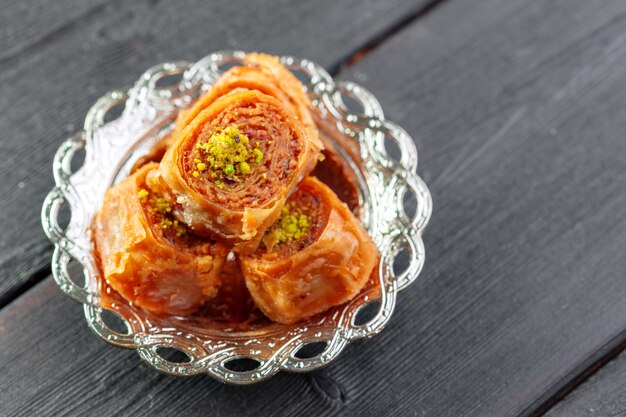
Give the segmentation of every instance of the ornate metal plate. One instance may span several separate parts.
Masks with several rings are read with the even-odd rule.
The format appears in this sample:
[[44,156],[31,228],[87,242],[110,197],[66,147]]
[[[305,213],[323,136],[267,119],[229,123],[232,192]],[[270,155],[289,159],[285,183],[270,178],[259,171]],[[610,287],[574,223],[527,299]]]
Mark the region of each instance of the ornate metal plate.
[[[156,66],[146,71],[132,88],[110,92],[96,102],[87,115],[83,130],[66,140],[56,153],[53,168],[56,185],[47,196],[42,211],[42,223],[46,233],[55,246],[52,261],[53,276],[62,291],[84,305],[85,317],[91,329],[108,343],[137,350],[141,358],[159,370],[174,375],[208,374],[221,381],[236,384],[250,384],[267,378],[281,370],[296,372],[310,371],[326,365],[336,358],[350,341],[373,336],[382,330],[392,314],[398,293],[416,279],[424,263],[424,250],[421,234],[431,215],[432,203],[428,189],[416,173],[417,153],[412,139],[402,128],[385,119],[380,105],[374,96],[362,87],[350,82],[335,82],[323,68],[307,60],[284,57],[280,60],[301,79],[316,108],[316,119],[322,132],[354,171],[359,181],[361,220],[380,250],[379,287],[362,293],[350,302],[311,320],[291,326],[275,324],[244,331],[214,328],[185,317],[157,317],[121,299],[112,302],[102,297],[102,282],[93,251],[89,227],[91,220],[101,205],[106,188],[128,175],[131,165],[168,132],[179,110],[188,106],[214,83],[227,68],[239,62],[244,51],[215,52],[195,63],[173,62]],[[373,294],[380,289],[379,310],[367,322],[357,324],[356,316],[362,308],[373,301]],[[115,331],[106,324],[103,315],[108,309],[125,322],[126,332]],[[301,359],[297,353],[303,347],[314,342],[326,342],[323,351],[311,357]],[[253,370],[234,372],[228,362],[243,358],[253,359],[257,365]],[[164,347],[180,350],[188,357],[185,362],[171,362],[160,355]],[[394,273],[393,260],[402,250],[408,254],[408,266],[400,273]],[[74,259],[80,264],[84,277],[84,285],[77,284],[68,267]],[[72,218],[64,230],[59,223],[60,207],[68,203]],[[83,166],[74,173],[71,168],[74,155],[84,149],[85,155]],[[108,122],[113,109],[121,105],[125,107],[118,117]],[[415,205],[415,212],[410,215],[405,212],[407,199]],[[392,158],[385,145],[395,142],[395,153]]]

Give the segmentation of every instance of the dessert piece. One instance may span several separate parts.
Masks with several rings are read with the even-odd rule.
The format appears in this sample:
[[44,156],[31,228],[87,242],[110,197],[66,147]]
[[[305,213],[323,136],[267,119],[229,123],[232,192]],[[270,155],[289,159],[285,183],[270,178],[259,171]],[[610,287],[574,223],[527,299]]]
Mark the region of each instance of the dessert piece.
[[319,148],[309,137],[298,120],[293,117],[278,99],[255,90],[237,89],[219,98],[195,116],[177,137],[176,141],[163,157],[159,169],[150,174],[148,182],[165,193],[173,205],[173,215],[199,235],[214,236],[236,246],[236,250],[255,247],[265,231],[278,217],[287,198],[299,181],[313,169],[319,158]]
[[209,238],[201,238],[191,234],[187,226],[172,216],[172,207],[159,191],[150,188],[146,183],[146,176],[158,167],[152,163],[144,166],[132,175],[109,189],[105,195],[103,206],[94,219],[93,232],[95,246],[99,256],[101,270],[108,283],[126,299],[141,307],[156,313],[184,315],[194,312],[203,302],[217,294],[220,272],[228,251],[225,246]]
[[247,286],[257,306],[273,321],[290,324],[322,312],[333,306],[341,304],[351,299],[360,292],[369,279],[378,257],[377,248],[360,223],[348,208],[329,188],[314,177],[307,177],[299,185],[282,210],[280,218],[266,232],[259,247],[254,253],[239,256]]

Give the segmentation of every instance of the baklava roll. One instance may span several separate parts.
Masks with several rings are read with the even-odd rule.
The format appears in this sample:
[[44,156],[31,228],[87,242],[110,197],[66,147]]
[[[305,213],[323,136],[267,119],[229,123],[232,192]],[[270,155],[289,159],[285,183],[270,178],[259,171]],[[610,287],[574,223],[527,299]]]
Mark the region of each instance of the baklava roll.
[[378,258],[377,248],[361,224],[344,203],[324,184],[313,177],[307,177],[299,185],[282,210],[280,218],[265,234],[259,247],[254,253],[239,256],[247,286],[256,304],[267,317],[276,322],[288,324],[294,323],[352,299],[367,283]]
[[202,238],[192,235],[187,226],[172,217],[172,207],[159,191],[151,189],[146,183],[146,175],[158,167],[153,162],[141,168],[129,177],[109,189],[105,195],[103,206],[94,219],[93,236],[101,270],[108,283],[126,299],[136,305],[156,313],[183,315],[192,313],[204,302],[217,294],[220,272],[228,251],[225,246],[208,238]]
[[190,226],[195,234],[216,236],[228,243],[237,245],[235,249],[247,246],[253,248],[266,230],[277,219],[286,200],[300,180],[310,172],[318,161],[320,148],[309,137],[298,120],[292,117],[283,104],[275,98],[255,90],[237,89],[219,98],[195,116],[178,136],[176,141],[165,154],[157,171],[149,176],[149,182],[168,193],[170,201],[174,202],[173,214],[180,221]]

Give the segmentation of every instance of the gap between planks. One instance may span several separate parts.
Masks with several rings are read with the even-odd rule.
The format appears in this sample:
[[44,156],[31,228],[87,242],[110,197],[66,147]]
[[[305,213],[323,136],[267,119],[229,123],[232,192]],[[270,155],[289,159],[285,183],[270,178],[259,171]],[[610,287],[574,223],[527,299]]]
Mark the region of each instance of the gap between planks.
[[331,76],[335,76],[356,64],[371,52],[393,37],[407,27],[428,15],[448,0],[432,0],[419,6],[389,26],[389,27],[377,34],[373,35],[371,39],[365,42],[359,47],[341,58],[327,69]]
[[579,367],[571,372],[561,379],[562,383],[558,383],[551,389],[547,391],[524,411],[518,417],[539,417],[544,415],[597,372],[607,364],[613,360],[622,352],[626,349],[626,329],[624,329],[587,359],[581,363]]
[[7,296],[0,299],[0,311],[18,299],[34,287],[39,283],[51,275],[51,263],[48,263],[42,267],[34,272],[18,287]]

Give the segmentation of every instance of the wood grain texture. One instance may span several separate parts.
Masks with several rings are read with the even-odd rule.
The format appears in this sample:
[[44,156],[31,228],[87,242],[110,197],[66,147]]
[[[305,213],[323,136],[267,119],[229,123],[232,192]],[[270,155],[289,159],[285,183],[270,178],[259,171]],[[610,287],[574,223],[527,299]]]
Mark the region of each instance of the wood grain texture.
[[87,333],[81,310],[47,280],[0,312],[0,414],[15,415],[274,415],[348,415],[507,416],[530,415],[589,366],[589,359],[609,344],[618,343],[626,324],[622,306],[626,295],[624,246],[626,242],[626,139],[626,95],[621,93],[626,81],[626,5],[623,1],[545,0],[468,0],[447,2],[361,60],[341,77],[361,82],[379,97],[388,115],[414,135],[421,156],[420,170],[433,192],[435,212],[426,234],[427,260],[421,279],[399,296],[396,312],[385,330],[377,338],[353,344],[327,369],[308,375],[280,375],[261,385],[243,388],[224,387],[205,377],[179,379],[163,376],[142,365],[134,353],[109,346]]
[[626,415],[626,365],[626,351],[601,369],[588,380],[573,391],[551,410],[547,413],[545,417],[580,417],[619,416]]
[[0,151],[3,156],[0,173],[0,306],[7,304],[36,271],[46,270],[52,249],[40,228],[39,213],[45,194],[52,188],[51,162],[55,151],[67,136],[80,128],[86,112],[96,99],[109,90],[130,85],[149,67],[167,60],[196,60],[212,51],[236,48],[307,57],[331,68],[336,67],[355,51],[428,4],[429,0],[361,1],[357,0],[306,2],[280,0],[247,2],[190,0],[179,2],[162,2],[158,0],[122,1],[117,0],[101,1],[64,0],[40,2],[31,0],[10,3],[0,8]]
[[[81,319],[82,307],[63,296],[52,280],[48,279],[39,284],[9,307],[0,312],[0,416],[77,416],[90,415],[135,416],[256,416],[296,416],[307,415],[313,410],[322,415],[332,415],[343,409],[351,400],[344,388],[323,371],[308,375],[280,374],[263,383],[246,387],[226,386],[207,377],[179,378],[162,375],[143,363],[133,351],[111,347],[93,335]],[[364,353],[358,351],[366,344],[357,344],[348,349],[344,357],[356,365]]]
[[[626,243],[626,143],[624,139],[626,96],[618,91],[626,81],[626,3],[619,1],[602,1],[592,5],[584,1],[493,1],[450,2],[368,56],[344,76],[362,81],[380,98],[387,113],[416,136],[423,175],[433,194],[434,214],[426,234],[427,263],[421,280],[400,296],[391,331],[385,332],[377,342],[389,352],[399,352],[401,362],[385,380],[370,380],[367,376],[382,374],[391,364],[383,360],[356,369],[332,368],[332,375],[351,391],[366,390],[371,396],[356,407],[355,414],[384,412],[444,416],[502,416],[531,415],[591,364],[589,359],[609,344],[618,342],[626,325],[623,304],[626,292],[624,248]],[[388,380],[394,380],[393,395],[382,388]]]
[[106,0],[89,0],[78,2],[45,0],[39,1],[36,5],[32,2],[3,2],[0,14],[0,62],[6,66],[8,62],[27,55],[30,51],[53,41],[55,37],[61,36],[72,29],[82,21],[100,13],[106,3]]

